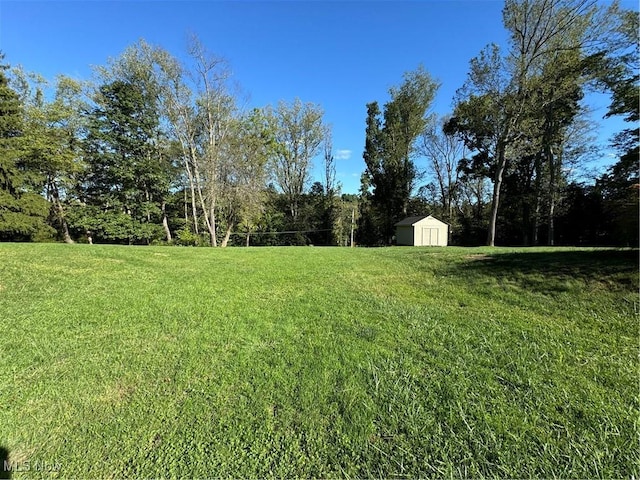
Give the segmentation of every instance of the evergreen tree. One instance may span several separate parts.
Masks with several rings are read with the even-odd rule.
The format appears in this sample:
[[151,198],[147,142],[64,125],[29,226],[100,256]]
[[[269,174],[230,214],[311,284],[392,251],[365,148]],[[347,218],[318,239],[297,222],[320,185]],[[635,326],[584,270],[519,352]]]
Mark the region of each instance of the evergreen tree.
[[[5,72],[9,67],[0,64],[0,240],[22,241],[49,238],[54,232],[46,223],[50,205],[40,194],[44,185],[44,178],[38,165],[25,155],[24,128],[24,107],[16,91],[11,88]],[[0,61],[5,57],[0,54]]]
[[377,210],[374,206],[373,197],[375,193],[378,198],[384,196],[384,180],[382,168],[381,123],[379,118],[380,110],[377,102],[367,103],[367,111],[364,158],[366,168],[361,177],[360,202],[360,216],[357,233],[357,243],[368,245],[375,244],[381,237],[380,226],[381,222],[378,217]]
[[94,232],[96,236],[109,241],[126,241],[130,243],[148,242],[162,236],[161,218],[163,202],[168,190],[166,170],[168,166],[162,147],[158,126],[158,116],[154,99],[147,96],[145,91],[132,83],[117,80],[100,87],[96,107],[89,115],[86,145],[86,155],[88,167],[83,184],[83,198],[86,208],[76,218],[76,225]]

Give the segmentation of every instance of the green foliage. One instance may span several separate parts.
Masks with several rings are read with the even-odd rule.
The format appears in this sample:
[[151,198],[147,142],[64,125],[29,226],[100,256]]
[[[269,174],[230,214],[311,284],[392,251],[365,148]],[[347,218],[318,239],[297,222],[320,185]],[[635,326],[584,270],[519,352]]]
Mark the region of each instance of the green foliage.
[[[0,107],[0,136],[3,148],[9,147],[9,140],[22,136],[23,122],[22,114],[23,107],[17,94],[9,85],[5,72],[9,67],[6,65],[0,65]],[[4,55],[0,55],[0,60],[4,60]],[[3,185],[8,181],[3,178]]]
[[184,228],[180,229],[175,232],[175,244],[182,246],[198,246],[200,243],[200,237],[192,232],[188,228],[184,227]]
[[413,162],[414,144],[417,137],[425,128],[427,124],[426,114],[439,86],[421,66],[415,71],[407,72],[400,87],[395,87],[390,90],[391,100],[384,105],[383,122],[380,118],[381,112],[376,101],[367,105],[365,149],[363,156],[366,166],[363,176],[362,192],[367,194],[361,213],[362,227],[359,236],[361,242],[368,244],[390,244],[394,233],[394,224],[407,215],[407,206],[415,185],[417,170]]
[[611,244],[634,246],[639,243],[640,197],[640,182],[638,168],[638,148],[636,145],[635,150],[624,156],[605,173],[598,181],[597,185],[602,196],[604,213],[610,220],[610,227],[607,232],[611,234]]
[[[568,185],[566,162],[577,162],[590,149],[580,116],[584,82],[590,81],[613,95],[608,115],[619,115],[631,122],[638,121],[638,12],[620,10],[617,2],[606,8],[590,1],[506,0],[502,16],[511,40],[505,53],[490,45],[471,61],[468,80],[457,94],[454,115],[446,126],[447,133],[461,139],[470,151],[448,183],[418,185],[416,137],[425,134],[429,109],[438,85],[422,67],[405,75],[381,109],[376,101],[367,105],[365,164],[359,199],[341,199],[332,162],[329,129],[323,124],[321,107],[296,100],[240,115],[226,63],[193,38],[189,48],[192,64],[183,64],[164,49],[139,41],[97,70],[101,84],[91,88],[92,99],[85,101],[85,85],[63,75],[50,85],[38,75],[0,67],[0,240],[86,239],[114,243],[152,243],[171,238],[171,231],[181,230],[179,243],[196,243],[205,231],[211,245],[342,245],[350,243],[352,218],[357,217],[357,243],[382,246],[391,243],[396,221],[409,214],[435,213],[450,223],[454,243],[475,245],[488,230],[489,243],[530,244],[591,240],[595,243],[637,244],[639,129],[634,124],[612,138],[621,159],[590,189]],[[580,198],[597,209],[597,227],[584,225],[576,235],[567,233],[584,214]],[[325,140],[325,178],[313,185],[311,162]],[[487,200],[490,183],[494,185],[493,202]],[[562,232],[554,233],[555,223],[560,221]],[[279,190],[266,185],[270,178]]]
[[638,250],[396,248],[365,249],[309,248],[189,249],[185,248],[0,244],[0,304],[6,333],[0,357],[1,424],[10,459],[60,464],[59,477],[256,477],[319,478],[409,477],[608,478],[639,476],[637,372]]
[[46,220],[49,213],[49,203],[41,195],[34,193],[21,193],[18,197],[10,195],[7,191],[0,191],[0,240],[5,241],[40,241],[51,238],[55,234],[55,230],[46,224]]
[[615,135],[612,142],[621,157],[598,181],[597,186],[602,195],[604,214],[611,220],[608,230],[612,235],[613,241],[620,244],[638,245],[639,217],[638,211],[640,186],[638,163],[640,147],[640,130],[637,125],[640,115],[640,95],[638,66],[639,60],[639,20],[637,12],[621,10],[615,12],[612,18],[616,22],[606,41],[606,49],[595,56],[596,78],[611,94],[612,102],[606,116],[620,116],[632,125]]
[[620,115],[628,122],[638,122],[640,109],[640,92],[638,88],[640,77],[639,71],[640,29],[638,12],[633,10],[617,10],[612,13],[611,18],[614,24],[605,41],[605,48],[593,55],[595,77],[611,94],[612,101],[607,116]]
[[[90,115],[85,150],[87,154],[88,167],[84,175],[80,197],[87,206],[76,218],[74,228],[91,230],[105,240],[111,241],[146,242],[162,237],[163,230],[160,224],[162,213],[161,205],[168,193],[172,168],[161,137],[156,103],[150,92],[135,84],[119,80],[100,86],[97,98],[97,106]],[[86,213],[93,217],[88,219]]]
[[220,222],[225,224],[226,237],[222,241],[222,246],[226,246],[229,239],[229,234],[238,227],[250,232],[255,229],[260,217],[264,211],[265,197],[265,187],[268,175],[268,165],[274,158],[278,149],[275,139],[275,133],[267,114],[259,109],[255,109],[248,114],[233,121],[222,152],[228,161],[220,169],[221,196],[218,205]]
[[[46,225],[46,221],[49,211],[49,205],[39,194],[43,186],[42,166],[37,159],[29,158],[27,154],[28,144],[25,139],[25,119],[24,107],[17,93],[9,84],[5,71],[8,67],[0,64],[0,240],[26,241],[50,236],[52,229]],[[4,58],[0,54],[0,61]]]
[[81,140],[84,124],[82,112],[87,109],[82,97],[82,85],[75,80],[62,76],[57,77],[53,101],[45,101],[43,92],[47,84],[36,77],[32,86],[28,80],[34,76],[18,71],[16,73],[25,89],[22,96],[26,99],[25,118],[24,156],[31,166],[32,173],[39,172],[43,179],[43,192],[51,207],[49,219],[51,227],[58,229],[58,237],[63,239],[68,243],[72,243],[65,211],[65,202],[77,189],[77,176],[83,169]]
[[309,181],[313,159],[318,153],[323,140],[326,134],[326,127],[323,123],[323,112],[321,106],[310,103],[304,103],[297,97],[292,103],[280,102],[275,110],[266,112],[268,119],[272,126],[275,142],[275,147],[272,165],[273,178],[276,184],[287,199],[288,203],[289,214],[294,224],[297,223],[299,211],[299,201]]
[[[519,243],[538,244],[543,226],[547,233],[546,244],[553,245],[556,240],[555,227],[557,208],[562,199],[567,162],[578,160],[588,152],[585,131],[580,122],[581,104],[585,82],[592,77],[594,45],[599,45],[608,22],[604,9],[592,2],[561,0],[556,2],[507,0],[503,12],[503,21],[510,35],[509,48],[504,58],[496,45],[487,48],[471,62],[468,80],[459,92],[453,118],[447,124],[447,132],[463,139],[474,155],[461,164],[466,170],[490,178],[494,186],[489,224],[488,245],[494,245],[497,238],[518,238]],[[506,203],[501,202],[501,193],[506,195]],[[499,211],[506,204],[508,211]],[[500,220],[502,232],[496,227]]]
[[130,215],[116,209],[106,210],[98,206],[87,205],[72,203],[67,206],[67,217],[73,232],[76,237],[87,235],[92,237],[95,242],[102,243],[148,244],[155,240],[162,238],[163,231],[160,225],[141,220],[137,220]]

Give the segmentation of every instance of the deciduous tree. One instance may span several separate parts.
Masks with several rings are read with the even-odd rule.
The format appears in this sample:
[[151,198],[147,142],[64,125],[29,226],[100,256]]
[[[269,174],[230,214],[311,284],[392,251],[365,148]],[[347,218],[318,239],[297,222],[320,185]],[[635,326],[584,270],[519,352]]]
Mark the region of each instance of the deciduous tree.
[[464,143],[455,136],[445,134],[443,130],[446,119],[438,120],[434,117],[425,128],[420,137],[418,148],[421,156],[426,159],[428,171],[435,180],[437,188],[437,194],[441,207],[444,220],[452,226],[454,222],[454,211],[459,199],[460,179],[459,161],[465,158],[467,153]]
[[486,49],[472,61],[468,81],[458,95],[454,117],[448,126],[449,132],[461,135],[474,152],[477,166],[484,163],[493,180],[493,194],[487,244],[494,245],[503,178],[508,169],[519,160],[529,161],[539,155],[537,167],[529,170],[538,174],[546,172],[546,200],[548,208],[549,243],[553,243],[553,221],[562,165],[562,156],[559,146],[563,144],[567,128],[577,115],[584,82],[584,62],[598,36],[603,30],[605,14],[594,0],[507,0],[503,12],[504,23],[511,36],[507,54],[503,57],[496,47]]
[[66,243],[73,243],[67,216],[67,208],[69,201],[73,198],[77,185],[77,175],[83,168],[81,147],[84,123],[83,112],[87,110],[83,97],[83,84],[66,76],[58,76],[55,86],[55,92],[52,100],[46,100],[47,82],[33,75],[29,75],[20,70],[14,73],[21,78],[20,83],[23,87],[22,95],[25,100],[25,120],[24,149],[23,154],[32,166],[37,165],[44,179],[44,195],[51,205],[51,225],[59,230],[59,234]]
[[423,131],[427,123],[427,112],[439,86],[421,66],[417,70],[405,73],[403,83],[398,87],[390,88],[391,100],[385,104],[382,114],[376,101],[367,105],[365,149],[363,155],[366,167],[362,180],[363,192],[371,189],[369,198],[363,203],[362,222],[372,226],[372,232],[377,238],[369,238],[369,243],[380,242],[390,244],[394,233],[394,224],[407,214],[407,206],[417,178],[417,170],[414,163],[414,156],[417,138]]
[[221,191],[219,205],[220,217],[226,229],[221,244],[222,248],[227,246],[232,232],[238,226],[242,226],[246,234],[246,245],[249,245],[251,232],[255,229],[264,210],[266,185],[268,176],[267,166],[276,153],[273,127],[261,110],[255,109],[249,113],[236,119],[221,152],[225,159],[221,166],[220,175]]
[[318,154],[326,132],[323,122],[323,112],[320,106],[310,103],[304,103],[297,97],[292,103],[280,102],[275,110],[271,110],[271,115],[274,123],[277,146],[277,153],[271,166],[274,181],[287,198],[289,214],[294,226],[297,222],[300,210],[300,199],[309,181],[313,160]]

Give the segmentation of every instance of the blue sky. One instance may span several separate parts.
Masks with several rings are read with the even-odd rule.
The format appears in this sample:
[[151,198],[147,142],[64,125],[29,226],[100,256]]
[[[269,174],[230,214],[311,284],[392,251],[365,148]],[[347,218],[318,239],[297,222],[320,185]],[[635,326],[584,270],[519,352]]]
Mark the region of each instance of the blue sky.
[[[332,124],[338,178],[345,192],[356,193],[364,166],[363,155],[366,103],[377,100],[382,104],[388,99],[388,88],[401,82],[403,73],[422,64],[441,84],[432,111],[441,115],[451,112],[454,92],[464,83],[470,59],[489,43],[506,46],[506,37],[501,18],[502,0],[350,1],[226,1],[27,1],[0,0],[0,48],[6,55],[5,61],[52,79],[59,73],[90,80],[93,65],[104,65],[109,57],[116,57],[128,46],[143,38],[148,42],[162,47],[179,57],[185,56],[188,33],[196,33],[207,49],[229,60],[235,79],[249,98],[249,106],[262,106],[296,98],[320,104],[325,112],[325,122]],[[621,125],[615,121],[601,122],[609,99],[594,95],[588,102],[595,108],[594,121],[602,124],[600,138],[603,143]],[[635,2],[624,2],[625,8],[638,8]]]

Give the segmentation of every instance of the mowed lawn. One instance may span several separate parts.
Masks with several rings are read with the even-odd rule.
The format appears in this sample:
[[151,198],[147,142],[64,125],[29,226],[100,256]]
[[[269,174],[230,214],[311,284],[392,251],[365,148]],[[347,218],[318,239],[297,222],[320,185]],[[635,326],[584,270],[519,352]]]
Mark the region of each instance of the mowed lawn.
[[224,249],[43,244],[0,244],[0,311],[2,339],[0,354],[0,446],[7,452],[11,478],[64,477],[85,478],[156,477],[339,477],[639,477],[639,408],[638,250],[403,248],[362,249],[305,247]]

